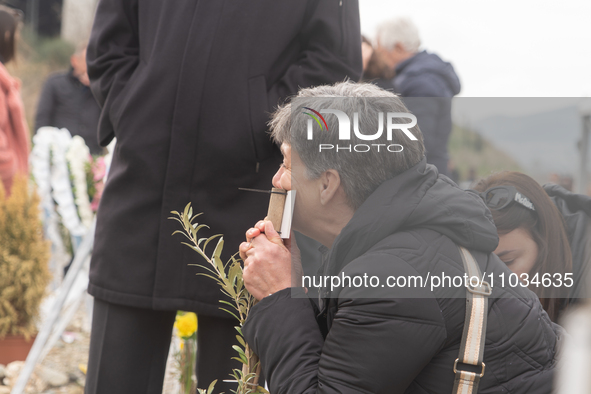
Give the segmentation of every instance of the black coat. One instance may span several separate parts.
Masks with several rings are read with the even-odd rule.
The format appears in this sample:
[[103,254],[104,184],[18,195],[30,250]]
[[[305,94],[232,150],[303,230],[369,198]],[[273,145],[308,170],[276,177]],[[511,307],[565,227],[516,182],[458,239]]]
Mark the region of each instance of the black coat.
[[[246,340],[260,357],[272,394],[333,393],[451,393],[454,379],[453,366],[458,355],[466,308],[465,287],[431,289],[412,286],[407,287],[345,287],[323,295],[318,313],[308,298],[294,298],[288,288],[265,298],[253,308],[243,328]],[[446,177],[438,177],[435,168],[424,161],[381,185],[357,211],[335,241],[324,264],[324,275],[378,276],[383,285],[388,276],[403,277],[435,275],[462,276],[464,272],[457,244],[469,248],[486,277],[492,273],[496,279],[490,299],[484,356],[485,374],[480,383],[479,393],[550,393],[560,328],[551,322],[534,293],[520,287],[500,287],[497,276],[511,273],[492,251],[499,241],[490,213],[478,196],[461,190]]]
[[211,279],[195,275],[200,269],[188,264],[202,262],[194,251],[181,244],[183,237],[171,235],[180,225],[169,219],[172,210],[181,210],[191,201],[195,212],[203,212],[202,221],[212,228],[201,235],[225,234],[225,258],[236,253],[247,229],[266,215],[268,195],[238,191],[238,187],[270,189],[272,176],[281,162],[280,153],[267,134],[268,115],[281,99],[296,93],[299,87],[331,83],[348,78],[358,80],[361,70],[358,1],[324,0],[193,0],[173,1],[151,0],[100,0],[87,52],[88,68],[93,93],[103,108],[99,128],[99,139],[104,146],[116,135],[117,141],[110,173],[98,212],[96,235],[91,265],[89,293],[106,301],[144,308],[193,310],[203,314],[230,316],[219,310],[220,289]]
[[48,126],[67,129],[73,135],[79,135],[84,139],[92,154],[103,154],[103,148],[98,144],[97,133],[100,112],[100,108],[88,87],[82,84],[70,69],[68,72],[54,74],[47,79],[40,96],[35,117],[35,133],[40,127]]

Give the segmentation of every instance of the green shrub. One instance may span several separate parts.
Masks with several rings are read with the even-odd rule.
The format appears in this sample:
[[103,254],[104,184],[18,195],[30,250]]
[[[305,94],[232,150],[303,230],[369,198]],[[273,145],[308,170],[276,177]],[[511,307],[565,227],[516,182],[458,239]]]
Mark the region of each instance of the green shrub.
[[29,190],[27,179],[23,176],[15,178],[11,194],[8,198],[0,181],[0,339],[6,335],[23,335],[27,338],[36,333],[36,320],[38,316],[40,304],[45,293],[46,288],[51,278],[48,266],[50,247],[49,242],[44,239],[42,224],[39,217],[39,198],[35,192]]

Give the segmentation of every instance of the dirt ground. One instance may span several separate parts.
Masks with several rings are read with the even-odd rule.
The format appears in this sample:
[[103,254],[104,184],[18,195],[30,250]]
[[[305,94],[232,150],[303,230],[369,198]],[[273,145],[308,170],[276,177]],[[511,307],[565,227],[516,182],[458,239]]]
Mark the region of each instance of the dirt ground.
[[83,328],[85,313],[84,305],[81,305],[76,314],[66,329],[65,334],[69,337],[74,339],[71,343],[67,343],[60,339],[46,357],[42,364],[47,367],[67,374],[70,378],[70,383],[64,386],[59,387],[49,388],[42,392],[44,394],[83,394],[84,390],[85,376],[81,368],[85,370],[88,360],[88,355],[90,336]]

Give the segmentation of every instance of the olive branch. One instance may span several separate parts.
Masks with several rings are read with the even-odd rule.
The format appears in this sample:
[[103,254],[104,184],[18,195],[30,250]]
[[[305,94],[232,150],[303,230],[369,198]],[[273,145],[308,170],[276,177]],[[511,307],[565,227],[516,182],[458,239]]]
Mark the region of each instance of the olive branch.
[[[207,238],[198,238],[198,232],[203,228],[210,228],[206,225],[197,223],[196,219],[203,213],[194,214],[190,203],[185,206],[184,212],[171,211],[174,216],[168,218],[178,221],[184,229],[174,231],[172,235],[179,233],[185,236],[190,242],[181,242],[195,251],[204,259],[207,264],[190,264],[204,268],[210,273],[197,273],[210,278],[218,283],[222,292],[232,301],[219,300],[225,306],[219,308],[230,314],[238,320],[239,326],[235,327],[238,333],[236,337],[240,345],[234,345],[233,349],[238,353],[238,357],[232,357],[243,364],[242,369],[233,369],[232,374],[238,384],[237,391],[231,390],[236,394],[244,394],[269,393],[264,388],[258,385],[260,370],[260,364],[258,356],[251,349],[244,339],[241,329],[249,313],[251,307],[255,305],[257,301],[244,286],[242,271],[241,259],[236,257],[237,253],[232,256],[225,265],[221,259],[224,243],[221,233]],[[211,256],[206,255],[206,247],[217,238],[217,243]],[[210,394],[216,382],[214,380],[207,390],[198,389],[199,394]]]

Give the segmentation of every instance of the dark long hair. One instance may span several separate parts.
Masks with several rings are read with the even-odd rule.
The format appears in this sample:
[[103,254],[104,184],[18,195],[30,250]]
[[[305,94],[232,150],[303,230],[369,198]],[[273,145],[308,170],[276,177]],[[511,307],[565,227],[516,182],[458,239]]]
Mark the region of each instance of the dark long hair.
[[[492,187],[506,185],[514,186],[517,190],[531,201],[535,208],[535,212],[516,203],[500,210],[491,210],[492,215],[499,234],[506,234],[518,228],[522,228],[528,231],[538,248],[538,255],[534,265],[529,274],[531,278],[535,273],[539,273],[541,282],[543,273],[561,274],[563,279],[565,273],[572,272],[572,257],[563,217],[540,185],[530,177],[522,173],[505,171],[490,176],[478,182],[474,189],[482,192]],[[559,294],[562,288],[538,286],[529,286],[538,296],[543,307],[553,321],[557,321],[561,308],[564,304],[564,295]]]

